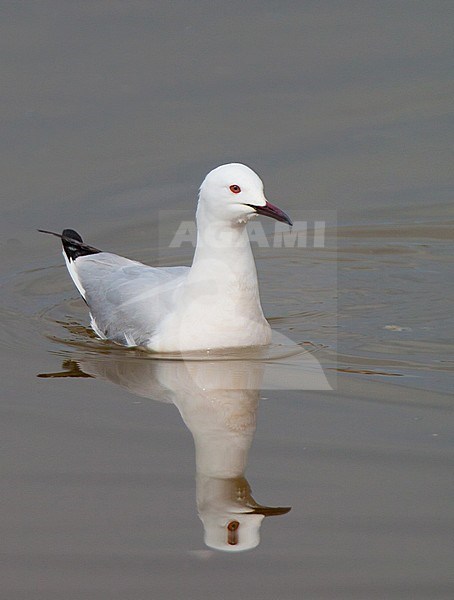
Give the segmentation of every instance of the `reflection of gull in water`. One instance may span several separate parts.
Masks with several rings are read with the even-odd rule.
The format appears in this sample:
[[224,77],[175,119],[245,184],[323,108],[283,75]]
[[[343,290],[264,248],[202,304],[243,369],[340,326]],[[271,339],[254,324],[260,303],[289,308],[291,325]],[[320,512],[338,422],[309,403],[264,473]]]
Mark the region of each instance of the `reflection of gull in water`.
[[47,377],[66,376],[94,376],[113,382],[140,396],[175,404],[194,439],[196,458],[197,503],[199,515],[204,525],[206,545],[216,549],[235,551],[254,548],[260,542],[260,527],[265,517],[287,513],[291,508],[261,506],[252,498],[250,486],[244,476],[248,454],[256,427],[256,415],[260,389],[331,389],[316,358],[283,336],[276,336],[274,345],[265,350],[220,354],[201,361],[198,355],[176,355],[171,359],[156,359],[122,352],[90,357],[86,355],[76,361],[68,361],[65,372],[42,375]]
[[206,544],[212,548],[235,551],[250,549],[258,545],[261,524],[265,516],[284,514],[291,508],[273,508],[259,505],[252,497],[250,487],[244,476],[248,454],[256,427],[256,413],[264,366],[261,362],[231,361],[185,361],[137,360],[129,361],[119,360],[78,361],[84,372],[110,380],[141,396],[174,403],[194,438],[196,457],[197,504],[199,515],[204,525]]
[[[228,551],[239,551],[254,548],[259,544],[261,524],[266,516],[281,515],[289,511],[290,507],[269,507],[258,504],[252,496],[250,487],[244,476],[248,454],[256,427],[256,414],[264,373],[270,365],[258,360],[207,360],[191,361],[130,358],[123,355],[78,359],[77,363],[70,361],[65,365],[68,376],[89,375],[109,380],[141,396],[175,404],[194,439],[196,455],[196,480],[198,513],[204,526],[206,544],[212,548]],[[46,376],[65,376],[61,373]]]

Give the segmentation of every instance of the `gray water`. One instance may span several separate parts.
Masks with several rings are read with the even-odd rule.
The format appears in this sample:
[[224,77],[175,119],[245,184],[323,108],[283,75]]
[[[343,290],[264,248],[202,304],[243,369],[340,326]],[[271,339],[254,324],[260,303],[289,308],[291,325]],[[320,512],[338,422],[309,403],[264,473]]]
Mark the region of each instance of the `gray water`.
[[[452,542],[453,237],[452,118],[452,3],[443,1],[361,2],[137,2],[20,2],[3,4],[0,41],[3,68],[2,253],[1,371],[2,509],[0,513],[1,597],[12,599],[147,598],[351,599],[445,599],[453,597]],[[275,331],[300,346],[303,359],[315,360],[332,390],[288,384],[302,369],[291,352],[276,362],[244,356],[240,360],[193,362],[162,360],[95,340],[90,332],[87,312],[64,268],[58,241],[35,230],[77,228],[90,244],[152,264],[191,264],[192,247],[169,248],[168,232],[194,210],[198,186],[211,167],[230,161],[246,162],[263,177],[268,198],[310,227],[319,215],[328,215],[325,246],[298,248],[263,248],[254,244],[264,309]],[[254,548],[237,553],[207,545],[206,506],[215,512],[233,495],[236,503],[269,507]],[[220,468],[233,465],[232,445],[242,447],[235,476],[222,476]]]

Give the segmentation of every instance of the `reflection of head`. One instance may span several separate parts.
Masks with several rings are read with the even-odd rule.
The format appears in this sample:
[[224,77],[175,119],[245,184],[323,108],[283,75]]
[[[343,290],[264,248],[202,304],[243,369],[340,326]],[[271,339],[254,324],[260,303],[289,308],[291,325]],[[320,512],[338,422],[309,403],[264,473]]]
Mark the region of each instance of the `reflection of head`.
[[222,522],[215,519],[209,519],[203,520],[205,531],[205,544],[211,548],[218,550],[229,552],[236,552],[253,549],[260,543],[260,527],[265,515],[250,513],[245,513],[240,515],[236,515],[228,521]]
[[197,495],[199,516],[203,523],[205,531],[205,544],[214,549],[230,552],[235,552],[252,549],[260,543],[260,528],[264,518],[268,516],[275,516],[287,513],[291,509],[287,507],[268,507],[257,504],[251,495],[251,490],[247,480],[243,477],[232,479],[224,479],[208,478],[198,475],[197,480]]

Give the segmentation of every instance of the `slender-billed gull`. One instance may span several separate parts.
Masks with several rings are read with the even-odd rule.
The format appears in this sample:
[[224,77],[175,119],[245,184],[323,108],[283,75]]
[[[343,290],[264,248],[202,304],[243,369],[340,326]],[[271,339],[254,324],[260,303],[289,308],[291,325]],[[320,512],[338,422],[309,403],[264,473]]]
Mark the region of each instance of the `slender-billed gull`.
[[78,290],[89,307],[92,327],[98,336],[129,347],[139,347],[158,352],[175,352],[268,345],[271,340],[271,329],[264,316],[260,301],[256,269],[246,229],[247,221],[258,215],[265,215],[292,226],[290,218],[281,210],[266,200],[261,179],[248,167],[242,164],[232,163],[217,167],[207,175],[200,188],[196,217],[197,225],[197,242],[192,267],[153,267],[86,245],[78,233],[66,228],[61,235],[64,256],[68,270]]

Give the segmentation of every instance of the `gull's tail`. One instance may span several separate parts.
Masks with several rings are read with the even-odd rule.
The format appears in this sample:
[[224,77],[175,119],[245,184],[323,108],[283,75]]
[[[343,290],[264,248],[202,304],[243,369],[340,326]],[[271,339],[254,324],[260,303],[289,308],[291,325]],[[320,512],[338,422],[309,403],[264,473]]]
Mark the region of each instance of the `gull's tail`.
[[44,233],[56,236],[60,238],[62,242],[64,252],[68,261],[74,261],[79,257],[99,253],[103,251],[88,245],[84,243],[82,238],[75,230],[69,229],[64,229],[61,235],[54,232],[39,229],[38,231]]
[[95,254],[102,252],[102,251],[94,247],[88,245],[84,243],[81,237],[76,231],[69,229],[64,229],[62,234],[44,230],[38,230],[40,232],[53,235],[61,239],[63,247],[63,253],[68,271],[82,297],[86,301],[86,292],[79,278],[78,273],[77,258]]

